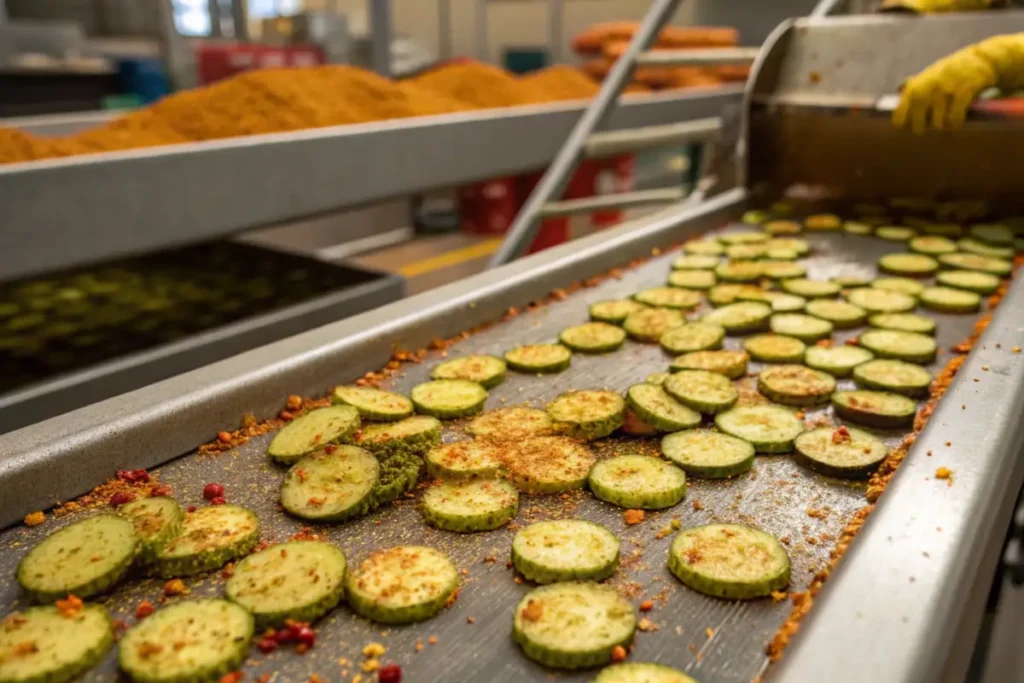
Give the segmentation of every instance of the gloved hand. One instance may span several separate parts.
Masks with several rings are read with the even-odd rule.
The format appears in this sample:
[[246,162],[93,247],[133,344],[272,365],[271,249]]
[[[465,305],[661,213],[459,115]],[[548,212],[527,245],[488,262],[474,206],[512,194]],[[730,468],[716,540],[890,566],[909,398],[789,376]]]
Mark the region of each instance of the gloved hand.
[[931,125],[937,130],[958,128],[962,125],[972,102],[984,89],[995,86],[1007,91],[1024,86],[1024,33],[993,37],[963,49],[937,61],[904,83],[900,103],[893,115],[893,123],[900,128],[908,122],[915,133],[923,133],[927,126],[930,113]]
[[1001,3],[1000,0],[884,0],[881,6],[882,11],[894,10],[921,13],[954,12],[984,10]]

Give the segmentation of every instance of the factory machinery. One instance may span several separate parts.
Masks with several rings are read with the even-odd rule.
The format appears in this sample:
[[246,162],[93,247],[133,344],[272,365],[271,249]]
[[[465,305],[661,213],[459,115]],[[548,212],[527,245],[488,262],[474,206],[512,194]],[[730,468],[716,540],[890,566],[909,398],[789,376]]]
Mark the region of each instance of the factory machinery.
[[[1024,138],[1018,121],[976,112],[960,132],[915,136],[892,128],[887,117],[900,82],[938,57],[993,34],[1024,30],[1024,12],[1009,11],[923,19],[891,16],[794,19],[780,26],[759,53],[747,91],[655,96],[624,105],[610,119],[609,130],[719,117],[707,131],[716,159],[703,197],[679,202],[644,219],[486,271],[474,277],[347,318],[0,436],[0,523],[0,605],[23,602],[12,575],[23,550],[55,527],[19,527],[24,515],[86,493],[121,469],[149,468],[184,501],[200,501],[204,482],[220,482],[233,502],[257,512],[267,540],[284,540],[301,527],[277,508],[280,473],[265,465],[269,435],[257,436],[219,456],[197,455],[197,448],[250,413],[258,420],[277,416],[289,394],[315,396],[388,365],[396,349],[429,349],[385,384],[408,393],[444,355],[497,354],[521,344],[552,340],[569,323],[586,321],[588,305],[663,284],[680,243],[738,221],[745,211],[765,208],[789,191],[797,207],[824,202],[842,214],[856,201],[884,202],[896,196],[984,200],[996,211],[1012,211],[1024,173]],[[653,629],[637,634],[635,659],[673,665],[705,683],[756,680],[817,683],[961,681],[967,669],[1024,470],[1021,458],[1024,357],[1010,350],[1024,346],[1024,289],[1013,280],[1004,299],[777,663],[765,651],[794,609],[790,600],[722,601],[681,588],[664,567],[669,539],[655,533],[675,515],[685,527],[717,519],[739,521],[793,539],[793,594],[804,591],[844,531],[866,506],[865,487],[807,473],[785,457],[760,457],[753,473],[720,485],[693,480],[685,504],[638,527],[624,527],[621,512],[587,498],[570,514],[606,524],[623,538],[623,580],[658,598]],[[0,169],[2,276],[8,279],[235,233],[240,230],[419,190],[544,165],[572,127],[580,108],[562,105],[296,133]],[[512,531],[459,536],[429,531],[410,503],[353,522],[318,528],[354,561],[374,548],[412,542],[442,547],[465,573],[457,604],[431,621],[385,632],[342,607],[318,625],[318,645],[302,656],[286,653],[250,658],[245,678],[277,672],[277,680],[336,679],[340,657],[359,663],[364,644],[381,640],[410,681],[543,680],[551,673],[525,658],[509,636],[513,607],[527,590],[504,566]],[[625,388],[666,367],[669,359],[656,345],[630,342],[613,356],[574,357],[571,369],[544,379],[514,374],[490,393],[487,409],[529,401],[542,404],[569,389]],[[837,232],[810,236],[809,277],[874,277],[877,257],[895,249],[880,239]],[[937,373],[951,357],[946,350],[974,332],[977,316],[939,314]],[[130,618],[140,597],[156,598],[160,584],[116,590],[106,602],[117,618]],[[557,513],[558,497],[523,499],[520,520]],[[84,680],[114,680],[116,662],[112,654]],[[192,586],[194,597],[221,593],[215,577]],[[592,680],[593,672],[577,672],[559,680]],[[884,438],[893,447],[905,434],[893,431]],[[952,478],[936,480],[939,466],[952,470]]]

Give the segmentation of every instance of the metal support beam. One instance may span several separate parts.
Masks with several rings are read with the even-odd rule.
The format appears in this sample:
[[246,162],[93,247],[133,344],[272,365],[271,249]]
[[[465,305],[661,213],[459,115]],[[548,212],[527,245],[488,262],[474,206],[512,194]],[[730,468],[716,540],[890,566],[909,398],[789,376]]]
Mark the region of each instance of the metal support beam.
[[710,66],[749,63],[754,61],[759,52],[759,48],[710,48],[706,49],[659,50],[646,52],[638,56],[636,63],[640,66]]
[[707,118],[692,121],[624,130],[595,133],[588,138],[584,146],[584,153],[587,158],[603,158],[640,150],[679,145],[717,141],[721,136],[723,125],[721,118]]
[[391,4],[390,0],[368,0],[369,5],[367,14],[370,20],[370,29],[372,64],[373,70],[382,76],[391,77],[391,51],[392,37]]
[[682,188],[660,188],[648,190],[595,196],[578,199],[549,202],[542,207],[541,216],[546,218],[587,213],[608,209],[621,209],[660,204],[670,204],[680,201],[685,198],[686,194]]

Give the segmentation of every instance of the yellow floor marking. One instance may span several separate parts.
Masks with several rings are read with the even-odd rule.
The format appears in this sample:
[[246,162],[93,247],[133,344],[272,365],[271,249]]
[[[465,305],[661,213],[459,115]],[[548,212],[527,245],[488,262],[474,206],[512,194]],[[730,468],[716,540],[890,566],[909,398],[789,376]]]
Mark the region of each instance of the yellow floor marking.
[[403,276],[409,278],[418,276],[493,254],[498,248],[502,242],[503,238],[492,238],[463,248],[450,251],[428,258],[408,264],[399,268],[398,273]]

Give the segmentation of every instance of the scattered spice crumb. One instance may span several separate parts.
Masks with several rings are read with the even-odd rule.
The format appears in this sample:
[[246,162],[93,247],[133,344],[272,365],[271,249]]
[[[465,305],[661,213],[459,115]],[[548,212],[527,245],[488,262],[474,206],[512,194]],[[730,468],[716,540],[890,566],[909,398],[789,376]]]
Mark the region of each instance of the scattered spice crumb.
[[635,525],[644,522],[646,516],[644,511],[639,509],[629,509],[624,512],[624,520],[626,525]]
[[715,635],[715,631],[713,628],[709,627],[705,630],[706,637],[710,639],[711,638]]
[[953,481],[953,471],[946,467],[938,467],[935,473],[935,478],[942,480],[946,480],[948,485],[952,487]]
[[653,600],[647,599],[640,603],[639,607],[638,607],[641,612],[648,612],[652,610],[654,606]]
[[181,579],[171,579],[164,584],[163,589],[164,596],[176,596],[189,593],[189,590]]
[[44,512],[40,511],[36,511],[28,514],[24,518],[24,524],[29,527],[37,526],[44,523],[46,518]]
[[625,649],[620,645],[616,645],[613,649],[611,655],[611,661],[614,663],[618,663],[623,661],[626,659],[627,653]]

